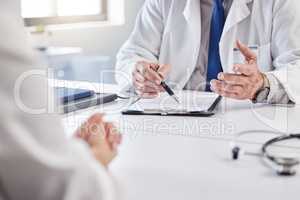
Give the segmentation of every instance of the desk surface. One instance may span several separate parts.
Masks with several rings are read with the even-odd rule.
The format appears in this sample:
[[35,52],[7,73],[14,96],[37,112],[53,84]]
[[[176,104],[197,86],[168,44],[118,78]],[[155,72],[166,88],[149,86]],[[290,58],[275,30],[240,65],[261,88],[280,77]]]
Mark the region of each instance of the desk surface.
[[[256,157],[244,157],[239,161],[235,162],[230,159],[230,153],[229,142],[238,131],[253,129],[274,130],[294,132],[300,132],[299,118],[300,114],[300,107],[289,108],[280,106],[254,105],[246,101],[237,101],[225,99],[220,106],[218,114],[210,118],[193,118],[146,116],[121,116],[120,111],[128,105],[128,101],[121,101],[103,106],[69,114],[64,117],[67,132],[71,134],[75,128],[93,112],[107,112],[107,118],[116,122],[124,137],[118,156],[111,165],[111,171],[120,184],[120,199],[137,200],[169,199],[176,200],[187,199],[191,200],[208,199],[224,199],[237,200],[270,199],[274,200],[291,199],[299,199],[300,169],[295,177],[278,177]],[[259,148],[258,144],[250,144],[255,148]]]

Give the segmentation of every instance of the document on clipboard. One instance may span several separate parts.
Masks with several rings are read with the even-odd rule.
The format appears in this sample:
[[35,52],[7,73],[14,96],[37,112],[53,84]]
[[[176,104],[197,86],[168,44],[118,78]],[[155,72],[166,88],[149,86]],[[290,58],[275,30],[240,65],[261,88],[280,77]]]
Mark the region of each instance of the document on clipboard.
[[123,115],[152,115],[175,116],[184,116],[207,117],[211,116],[215,114],[215,108],[219,103],[221,101],[221,97],[213,93],[205,93],[189,91],[181,91],[176,93],[180,100],[180,105],[172,98],[166,93],[163,93],[158,97],[154,99],[141,99],[135,103],[134,99],[133,102],[127,109],[122,112]]

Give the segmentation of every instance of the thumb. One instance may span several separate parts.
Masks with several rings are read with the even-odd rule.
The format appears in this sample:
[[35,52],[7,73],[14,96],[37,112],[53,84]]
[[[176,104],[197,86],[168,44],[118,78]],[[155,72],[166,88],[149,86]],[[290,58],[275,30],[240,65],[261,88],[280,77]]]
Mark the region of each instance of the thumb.
[[166,79],[166,78],[170,71],[171,67],[170,65],[160,65],[158,71],[157,71],[160,76],[164,79]]
[[237,43],[237,47],[240,51],[245,57],[247,61],[254,60],[258,59],[257,58],[257,55],[249,48],[238,40],[237,39],[236,45]]

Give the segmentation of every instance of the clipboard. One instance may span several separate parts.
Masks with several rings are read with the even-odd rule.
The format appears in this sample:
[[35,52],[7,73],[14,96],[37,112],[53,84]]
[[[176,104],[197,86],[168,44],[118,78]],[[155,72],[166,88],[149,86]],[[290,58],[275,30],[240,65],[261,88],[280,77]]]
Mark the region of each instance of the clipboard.
[[175,110],[166,110],[152,109],[140,111],[138,110],[126,110],[122,111],[122,114],[125,115],[143,115],[162,116],[179,116],[198,117],[210,117],[214,115],[215,113],[215,109],[218,105],[222,99],[222,96],[218,96],[214,101],[210,107],[206,110],[200,111],[195,111]]

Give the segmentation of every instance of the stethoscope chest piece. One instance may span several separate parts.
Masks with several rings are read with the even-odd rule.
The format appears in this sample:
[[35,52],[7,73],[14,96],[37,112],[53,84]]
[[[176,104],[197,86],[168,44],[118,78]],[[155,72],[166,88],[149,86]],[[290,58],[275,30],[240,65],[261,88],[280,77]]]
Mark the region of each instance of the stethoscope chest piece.
[[[299,165],[300,161],[296,158],[288,157],[278,157],[273,155],[268,152],[268,147],[269,147],[283,141],[285,141],[293,139],[300,139],[300,134],[291,134],[289,135],[283,135],[269,140],[262,145],[260,153],[249,153],[251,152],[242,151],[241,147],[237,145],[236,141],[235,140],[231,142],[231,151],[232,159],[235,160],[239,160],[241,154],[245,155],[258,156],[262,158],[268,163],[271,168],[275,170],[277,175],[282,176],[294,176],[296,173],[295,167]],[[243,132],[238,134],[238,137],[245,134],[250,133],[250,131],[246,131],[248,132]],[[270,132],[266,131],[269,133],[273,133],[275,132]],[[259,132],[257,131],[252,131],[255,132]]]
[[271,159],[277,164],[277,168],[276,171],[277,175],[284,176],[292,176],[296,175],[296,171],[295,168],[298,164],[299,166],[299,160],[295,159],[296,158],[292,158],[278,157],[279,158],[272,157]]
[[296,170],[292,169],[291,167],[283,166],[284,167],[280,170],[276,170],[277,175],[282,176],[292,176],[296,175]]

